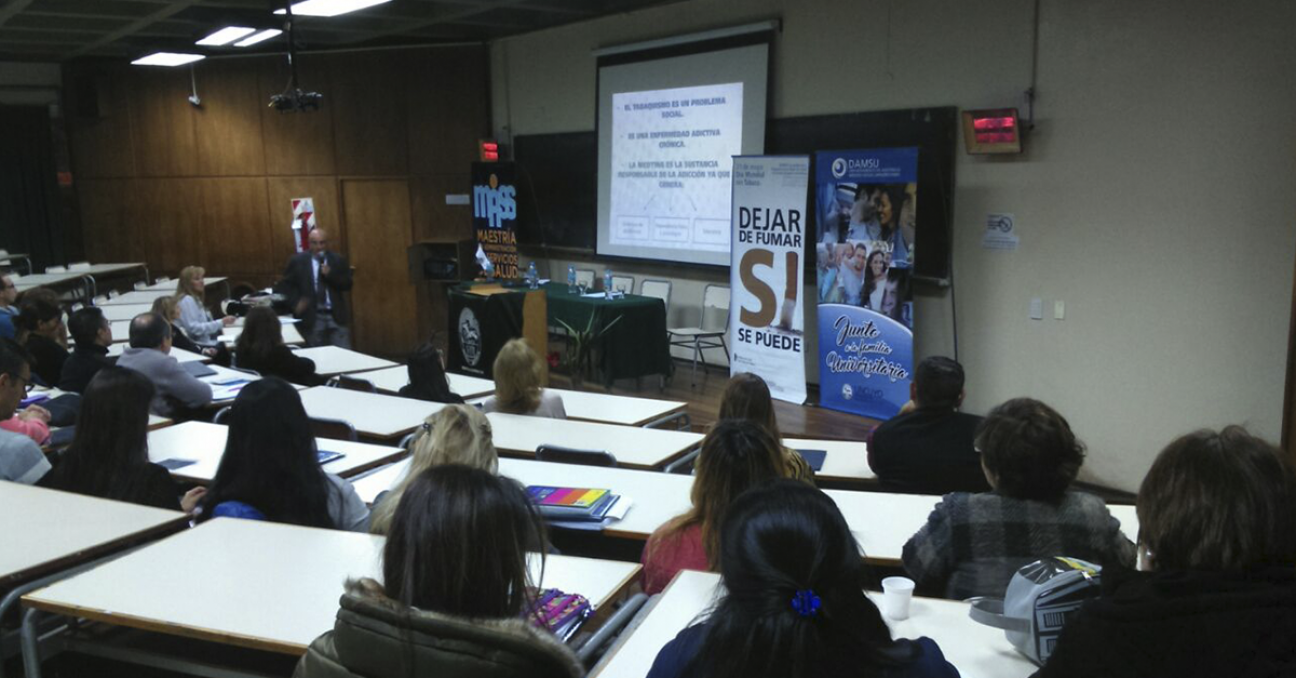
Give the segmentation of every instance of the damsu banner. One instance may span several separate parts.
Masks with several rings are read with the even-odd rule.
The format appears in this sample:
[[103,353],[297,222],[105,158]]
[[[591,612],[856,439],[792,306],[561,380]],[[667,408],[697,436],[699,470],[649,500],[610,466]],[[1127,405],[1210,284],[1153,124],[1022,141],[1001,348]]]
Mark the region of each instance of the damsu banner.
[[734,157],[732,184],[731,281],[733,296],[730,312],[731,373],[755,373],[766,381],[773,397],[800,404],[806,400],[802,276],[806,237],[806,199],[809,175],[809,157]]
[[519,278],[516,234],[517,196],[513,163],[473,163],[472,170],[473,198],[473,224],[479,246],[494,267],[495,278]]
[[918,153],[916,148],[821,152],[816,155],[818,324],[821,405],[880,419],[891,418],[908,399],[913,365],[913,322],[911,276],[915,252],[916,197]]

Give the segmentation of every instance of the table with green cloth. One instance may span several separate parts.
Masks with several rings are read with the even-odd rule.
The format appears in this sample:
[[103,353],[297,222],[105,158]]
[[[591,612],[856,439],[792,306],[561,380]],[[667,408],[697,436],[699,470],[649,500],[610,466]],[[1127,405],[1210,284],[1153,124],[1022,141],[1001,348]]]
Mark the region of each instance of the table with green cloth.
[[[595,332],[619,318],[601,337],[596,355],[598,375],[608,385],[615,379],[640,377],[654,374],[669,375],[672,367],[666,329],[666,312],[664,302],[659,298],[629,294],[609,300],[601,296],[585,296],[570,292],[566,284],[550,282],[540,287],[546,292],[548,325],[562,328],[561,321],[580,333],[592,326]],[[509,288],[517,286],[520,292],[526,289],[525,284],[508,284]]]

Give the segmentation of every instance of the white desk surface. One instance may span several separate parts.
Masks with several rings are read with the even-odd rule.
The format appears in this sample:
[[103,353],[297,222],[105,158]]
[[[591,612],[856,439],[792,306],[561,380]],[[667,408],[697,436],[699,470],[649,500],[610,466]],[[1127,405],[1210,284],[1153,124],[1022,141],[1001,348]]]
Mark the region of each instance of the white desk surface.
[[[177,290],[178,282],[175,278],[162,283],[154,283],[142,288],[142,291],[152,291],[173,293]],[[204,282],[205,286],[210,286],[224,282],[227,278],[223,276],[205,277]]]
[[[382,536],[235,519],[219,518],[24,597],[24,605],[119,625],[290,654],[303,654],[311,641],[333,627],[345,579],[364,576],[379,578]],[[639,564],[549,555],[540,585],[583,594],[598,608],[619,596],[638,576]],[[538,558],[531,569],[538,575]]]
[[372,393],[320,386],[306,389],[300,393],[307,413],[312,417],[338,419],[350,422],[360,434],[383,439],[398,438],[420,426],[427,417],[444,407],[443,404]]
[[127,271],[137,268],[145,268],[147,264],[140,262],[133,262],[129,263],[115,263],[93,264],[87,267],[73,270],[69,269],[68,273],[78,273],[84,275],[102,275],[118,273]]
[[[298,356],[308,358],[314,361],[317,373],[324,376],[332,376],[385,368],[402,367],[397,363],[351,350],[330,345],[300,349],[295,352]],[[362,375],[354,375],[362,378]]]
[[48,273],[34,274],[22,277],[15,282],[15,288],[20,292],[47,285],[56,285],[81,279],[87,276],[87,271],[70,271],[59,273]]
[[[409,383],[408,370],[404,364],[393,367],[351,375],[370,381],[381,391],[389,393],[396,393]],[[494,384],[492,380],[457,374],[447,373],[447,378],[452,392],[462,397],[466,400],[494,393]]]
[[501,453],[510,453],[517,456],[534,457],[536,448],[543,444],[582,449],[607,451],[616,457],[619,466],[645,469],[661,467],[682,455],[702,441],[702,434],[687,432],[633,427],[590,422],[498,413],[489,413],[488,417],[492,423],[494,444]]
[[[968,618],[968,605],[960,602],[917,597],[912,601],[909,619],[898,622],[885,617],[895,638],[915,638],[926,636],[936,641],[948,661],[956,667],[964,678],[1008,678],[1029,676],[1038,668],[1013,648],[1006,639],[1003,631],[980,624]],[[672,582],[639,627],[610,651],[611,659],[590,678],[641,678],[647,674],[659,650],[679,633],[707,611],[718,598],[720,578],[718,574],[683,570]],[[880,603],[880,594],[869,592],[875,603]]]
[[827,480],[852,481],[876,481],[876,476],[868,465],[867,446],[865,442],[832,440],[819,440],[799,438],[784,438],[782,442],[784,446],[794,449],[826,450],[824,466],[815,476]]
[[145,538],[152,532],[162,533],[181,527],[188,518],[183,513],[7,482],[0,482],[0,514],[11,528],[5,531],[4,544],[0,551],[0,590],[51,572],[89,560],[118,546]]
[[[98,306],[103,313],[105,318],[110,322],[123,321],[130,321],[136,316],[140,314],[151,312],[152,308],[152,304],[123,304],[121,305],[112,305]],[[116,336],[116,330],[114,327],[114,336]]]
[[546,389],[546,391],[560,395],[566,412],[569,419],[635,426],[641,426],[671,414],[684,411],[688,404],[684,402],[615,395],[602,393],[556,389]]
[[[296,324],[281,324],[282,337],[286,345],[297,345],[304,344],[304,339],[300,333]],[[221,341],[232,346],[237,340],[243,329],[241,326],[236,325],[223,328],[222,334],[218,337]]]
[[[227,426],[203,422],[189,421],[150,432],[148,439],[150,461],[157,462],[173,458],[192,460],[196,463],[173,470],[170,475],[177,480],[202,484],[210,484],[216,473],[225,448],[228,431]],[[389,464],[405,454],[401,448],[323,438],[316,438],[317,448],[322,451],[341,452],[345,456],[322,466],[323,470],[345,478],[384,464]]]
[[149,414],[148,425],[148,430],[154,430],[169,426],[174,423],[172,419],[153,414]]
[[[198,378],[211,386],[213,394],[212,405],[219,405],[233,400],[247,383],[258,380],[262,378],[256,375],[238,371],[215,364],[206,365],[216,374]],[[294,389],[300,390],[304,387],[293,384]]]
[[[211,361],[210,357],[200,354],[191,352],[173,347],[168,355],[176,358],[178,362],[202,362],[206,363]],[[115,343],[110,346],[108,356],[115,358],[120,357],[124,351],[128,347],[128,343]]]
[[138,290],[126,292],[115,297],[102,302],[96,305],[101,307],[115,305],[135,305],[146,304],[150,306],[158,297],[167,296],[174,293],[174,286],[172,286],[166,290]]

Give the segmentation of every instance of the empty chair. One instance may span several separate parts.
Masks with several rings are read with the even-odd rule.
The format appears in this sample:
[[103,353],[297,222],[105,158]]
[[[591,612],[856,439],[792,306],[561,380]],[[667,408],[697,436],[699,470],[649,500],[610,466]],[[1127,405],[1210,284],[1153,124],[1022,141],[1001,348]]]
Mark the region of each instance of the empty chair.
[[666,309],[667,317],[669,320],[670,300],[672,285],[671,281],[645,279],[640,286],[640,294],[644,296],[653,297],[661,299]]
[[577,285],[586,288],[592,288],[594,283],[595,273],[593,269],[576,269],[576,273]]
[[62,273],[68,270],[66,266],[48,266],[45,270],[46,274],[57,273]]
[[353,442],[358,441],[358,435],[353,425],[345,420],[311,417],[310,422],[312,433],[315,437],[349,441]]
[[89,270],[91,266],[90,262],[86,261],[79,262],[74,262],[68,265],[67,270],[70,271],[76,271]]
[[376,393],[377,389],[373,383],[367,380],[360,378],[343,375],[338,375],[329,379],[326,386],[370,393]]
[[612,280],[612,284],[613,290],[629,294],[634,292],[634,276],[623,276],[613,275]]
[[[692,370],[693,384],[696,385],[696,370],[700,358],[705,371],[708,366],[703,351],[709,348],[721,348],[724,352],[727,362],[729,356],[725,337],[727,333],[729,324],[730,289],[726,286],[711,284],[705,287],[699,323],[697,327],[671,328],[667,330],[669,340],[672,346],[684,346],[692,349]],[[718,318],[723,314],[723,322]]]
[[606,451],[598,450],[588,450],[549,445],[540,445],[536,451],[536,458],[540,461],[606,467],[616,467],[617,463],[616,457]]

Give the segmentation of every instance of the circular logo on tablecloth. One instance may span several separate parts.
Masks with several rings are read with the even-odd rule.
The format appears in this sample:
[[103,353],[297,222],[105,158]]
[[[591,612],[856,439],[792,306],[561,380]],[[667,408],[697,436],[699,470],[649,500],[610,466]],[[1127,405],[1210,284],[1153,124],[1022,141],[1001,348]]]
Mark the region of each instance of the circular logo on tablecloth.
[[458,328],[461,351],[465,364],[472,367],[476,367],[481,359],[482,351],[481,334],[479,322],[471,308],[466,307],[461,310],[458,321]]
[[844,177],[847,171],[847,161],[843,158],[836,158],[831,165],[831,170],[833,177],[838,178]]
[[849,384],[843,384],[841,391],[843,399],[847,400],[851,400],[853,397],[853,387]]

